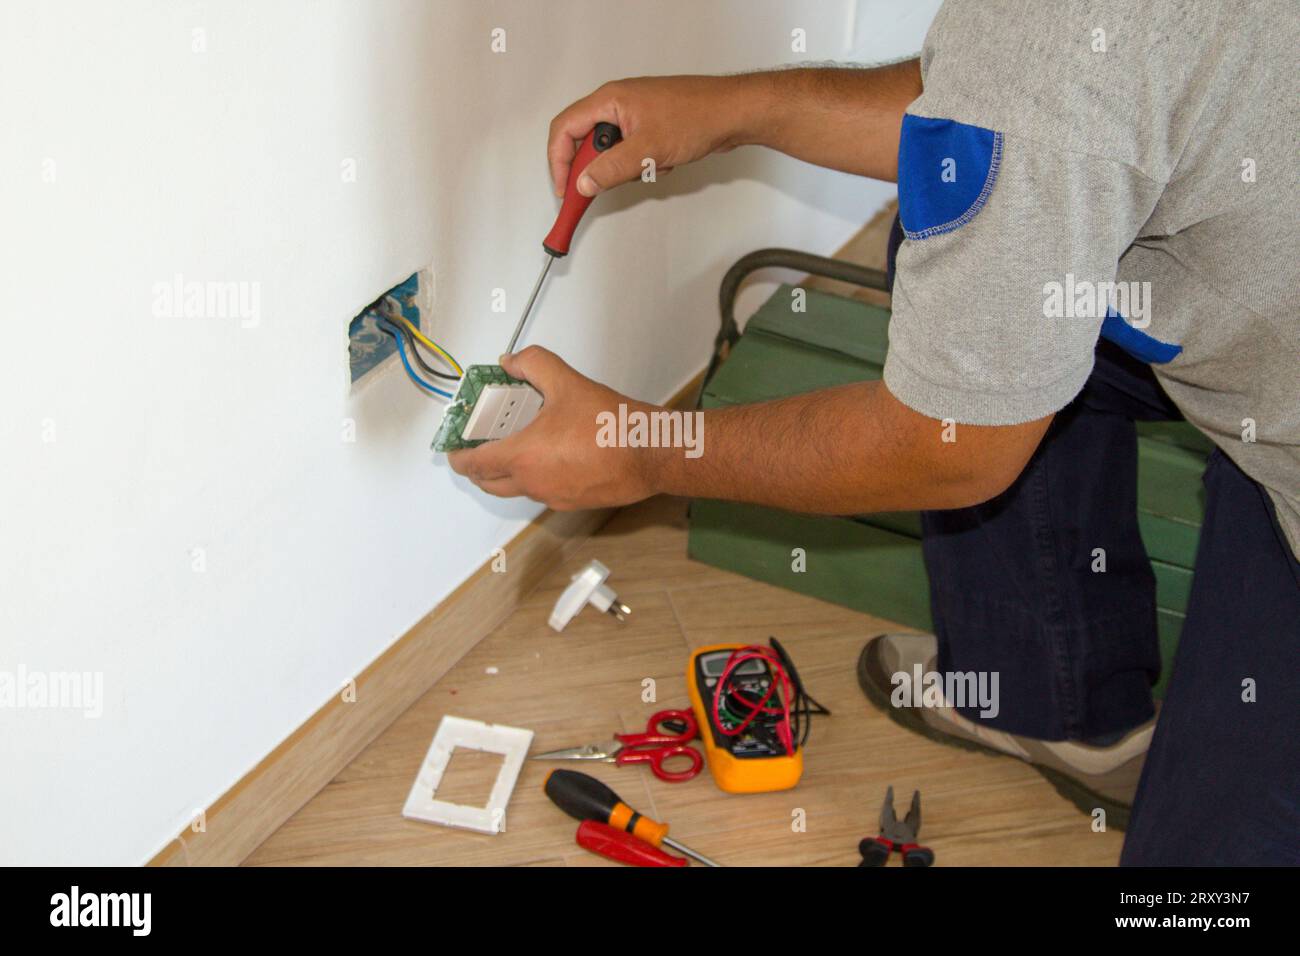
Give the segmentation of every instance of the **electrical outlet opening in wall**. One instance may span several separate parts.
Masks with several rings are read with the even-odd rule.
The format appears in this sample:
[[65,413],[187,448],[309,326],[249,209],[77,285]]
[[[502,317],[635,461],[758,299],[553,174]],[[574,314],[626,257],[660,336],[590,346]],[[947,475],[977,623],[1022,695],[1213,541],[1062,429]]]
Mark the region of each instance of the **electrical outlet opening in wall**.
[[394,338],[379,328],[376,321],[383,317],[382,308],[396,309],[418,329],[424,330],[422,318],[432,313],[434,277],[431,269],[427,268],[414,273],[397,285],[383,293],[350,320],[348,334],[348,352],[351,384],[354,388],[369,374],[395,356],[398,350]]

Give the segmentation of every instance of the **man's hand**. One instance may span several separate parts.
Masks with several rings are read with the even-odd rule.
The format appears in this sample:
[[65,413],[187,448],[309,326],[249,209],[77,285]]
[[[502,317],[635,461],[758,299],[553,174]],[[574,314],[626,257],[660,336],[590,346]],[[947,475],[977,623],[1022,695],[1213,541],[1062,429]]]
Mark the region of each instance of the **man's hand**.
[[577,190],[587,197],[642,176],[644,158],[654,159],[657,174],[739,144],[745,116],[753,116],[760,107],[752,90],[747,89],[741,77],[674,76],[627,79],[606,83],[553,118],[548,137],[548,158],[556,193],[562,197],[573,158],[584,137],[599,121],[618,124],[624,140],[595,158],[578,181]]
[[653,159],[657,173],[742,145],[765,145],[814,164],[889,181],[896,179],[900,120],[907,107],[922,91],[918,60],[874,68],[785,69],[731,76],[678,76],[632,78],[607,83],[562,111],[551,123],[548,139],[548,159],[557,195],[562,196],[573,158],[583,138],[600,121],[618,124],[624,140],[595,158],[578,180],[578,191],[587,197],[642,176],[644,159]]
[[556,355],[538,346],[531,346],[516,354],[501,356],[501,366],[513,377],[526,380],[544,395],[544,404],[536,419],[515,436],[448,454],[450,466],[488,493],[502,497],[526,496],[560,511],[626,505],[654,494],[649,449],[601,447],[597,444],[598,416],[601,412],[617,413],[620,402],[632,409],[652,411],[654,406],[632,400],[579,374]]

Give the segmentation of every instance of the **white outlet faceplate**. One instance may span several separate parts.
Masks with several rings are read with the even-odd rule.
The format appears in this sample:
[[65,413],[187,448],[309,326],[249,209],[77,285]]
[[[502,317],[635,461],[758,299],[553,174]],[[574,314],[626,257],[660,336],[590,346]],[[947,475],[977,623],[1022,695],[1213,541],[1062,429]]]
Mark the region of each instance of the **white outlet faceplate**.
[[[403,808],[403,817],[449,826],[470,829],[485,833],[499,833],[505,830],[505,810],[533,738],[532,730],[492,724],[444,715]],[[500,754],[504,759],[486,807],[471,807],[438,800],[436,792],[453,752],[457,747]]]

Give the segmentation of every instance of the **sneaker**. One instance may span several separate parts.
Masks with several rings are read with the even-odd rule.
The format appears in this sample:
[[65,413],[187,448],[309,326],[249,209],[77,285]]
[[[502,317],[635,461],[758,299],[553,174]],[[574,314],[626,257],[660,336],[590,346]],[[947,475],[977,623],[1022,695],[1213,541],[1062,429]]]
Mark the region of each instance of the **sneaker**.
[[969,720],[952,707],[894,707],[890,699],[895,687],[890,677],[898,672],[913,673],[917,664],[925,674],[937,670],[937,638],[926,634],[882,634],[871,639],[863,649],[858,662],[858,680],[869,701],[899,725],[946,745],[1024,760],[1041,773],[1059,793],[1089,816],[1098,808],[1104,809],[1107,828],[1126,829],[1139,778],[1155,725],[1155,718],[1128,732],[1110,746],[1095,746],[1076,741],[1046,741],[1010,734]]

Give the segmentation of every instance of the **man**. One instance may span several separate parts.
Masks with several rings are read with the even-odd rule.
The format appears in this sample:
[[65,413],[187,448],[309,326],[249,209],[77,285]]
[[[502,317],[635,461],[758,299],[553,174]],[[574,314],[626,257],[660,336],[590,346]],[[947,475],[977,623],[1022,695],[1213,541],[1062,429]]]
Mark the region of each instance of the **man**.
[[[1147,865],[1300,863],[1300,348],[1294,51],[1300,44],[1295,4],[1228,0],[1071,3],[950,0],[937,15],[919,60],[870,70],[800,69],[741,76],[644,78],[610,83],[561,112],[552,123],[548,159],[559,191],[579,140],[600,120],[619,124],[626,140],[591,163],[578,186],[588,196],[639,177],[643,156],[667,169],[737,145],[762,144],[821,166],[899,182],[900,212],[889,349],[883,380],[705,413],[705,455],[689,459],[678,450],[597,447],[596,416],[619,405],[652,410],[583,377],[538,347],[502,360],[545,394],[545,409],[519,435],[452,457],[453,467],[493,495],[525,495],[558,508],[622,505],[659,493],[738,500],[801,511],[841,514],[922,509],[936,636],[881,636],[866,646],[858,675],[872,700],[887,701],[890,674],[921,665],[927,670],[999,673],[1001,701],[996,718],[952,707],[890,716],[937,739],[1028,759],[1083,808],[1103,808],[1121,826],[1136,788],[1122,862]],[[1152,572],[1137,529],[1135,420],[1183,416],[1213,441],[1196,570],[1175,666],[1155,731],[1150,688],[1159,670]]]

